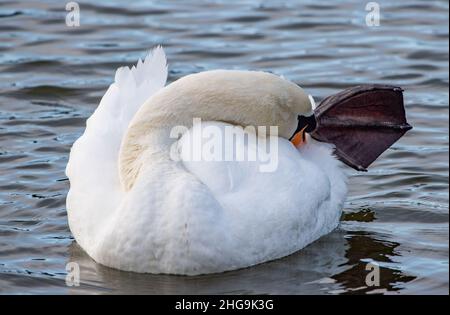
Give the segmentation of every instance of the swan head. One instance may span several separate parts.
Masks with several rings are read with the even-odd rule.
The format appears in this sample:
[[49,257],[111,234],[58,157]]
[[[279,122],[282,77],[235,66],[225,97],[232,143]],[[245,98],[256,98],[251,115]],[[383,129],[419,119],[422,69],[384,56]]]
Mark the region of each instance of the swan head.
[[192,121],[193,116],[208,120],[218,120],[242,126],[277,126],[279,130],[279,136],[289,139],[298,126],[298,116],[310,117],[313,113],[313,100],[302,88],[292,82],[274,74],[260,71],[212,70],[186,76],[174,82],[162,90],[160,95],[156,95],[152,102],[161,102],[165,99],[165,106],[174,108],[180,116]]
[[168,85],[149,98],[141,107],[132,120],[122,142],[120,157],[120,170],[122,183],[126,190],[130,189],[142,165],[147,162],[143,153],[147,152],[146,156],[164,156],[164,152],[169,151],[172,144],[177,140],[170,137],[170,130],[177,126],[191,127],[195,118],[200,118],[204,121],[219,121],[243,127],[250,126],[265,126],[268,133],[272,126],[277,127],[279,137],[290,139],[299,125],[299,117],[311,117],[313,108],[313,102],[307,93],[296,84],[274,74],[258,71],[212,70],[185,76]]

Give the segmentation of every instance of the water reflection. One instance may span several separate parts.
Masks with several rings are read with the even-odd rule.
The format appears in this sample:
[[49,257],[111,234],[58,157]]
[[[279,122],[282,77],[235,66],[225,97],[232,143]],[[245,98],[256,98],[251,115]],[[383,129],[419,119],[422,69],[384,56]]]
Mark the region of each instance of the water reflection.
[[[343,272],[332,276],[335,280],[346,289],[335,293],[347,294],[378,293],[394,292],[401,289],[401,284],[409,282],[415,279],[416,277],[403,274],[402,271],[390,266],[393,262],[392,257],[399,255],[395,250],[399,245],[398,243],[385,241],[377,240],[375,236],[364,232],[350,232],[347,236],[347,240],[349,248],[346,252],[345,256],[348,260],[346,264],[352,267]],[[380,266],[379,280],[380,280],[379,286],[367,286],[366,277],[372,269],[366,270],[367,263],[375,263]]]

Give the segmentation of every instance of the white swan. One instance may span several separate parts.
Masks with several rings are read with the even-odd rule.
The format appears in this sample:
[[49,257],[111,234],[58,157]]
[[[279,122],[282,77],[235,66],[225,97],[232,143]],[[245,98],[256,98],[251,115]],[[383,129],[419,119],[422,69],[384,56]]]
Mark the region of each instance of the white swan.
[[[259,72],[218,70],[189,75],[165,87],[167,75],[166,59],[162,48],[158,47],[134,68],[118,68],[113,84],[107,91],[93,115],[88,119],[85,132],[73,145],[66,171],[71,187],[67,197],[67,209],[70,228],[78,244],[98,263],[126,271],[191,275],[219,272],[250,266],[285,256],[297,251],[335,228],[338,224],[346,194],[346,179],[329,146],[310,139],[298,149],[288,140],[297,127],[297,115],[311,112],[311,103],[306,93],[298,86],[275,75]],[[278,168],[273,172],[259,172],[258,162],[192,162],[184,156],[192,128],[178,140],[170,137],[171,128],[179,125],[191,127],[193,117],[201,117],[207,126],[279,126]],[[181,160],[177,161],[170,157],[174,142],[178,145]]]

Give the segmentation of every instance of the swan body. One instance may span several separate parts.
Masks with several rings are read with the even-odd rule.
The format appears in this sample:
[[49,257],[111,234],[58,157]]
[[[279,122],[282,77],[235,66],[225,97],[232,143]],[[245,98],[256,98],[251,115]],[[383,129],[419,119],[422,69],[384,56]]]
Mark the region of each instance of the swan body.
[[[158,47],[134,68],[119,68],[113,83],[103,97],[96,111],[88,120],[85,132],[73,145],[66,171],[71,187],[67,197],[67,207],[69,224],[76,241],[94,260],[104,265],[127,271],[191,275],[219,272],[246,267],[285,256],[297,251],[337,227],[346,193],[346,178],[332,152],[331,146],[308,138],[307,145],[297,148],[288,140],[297,127],[297,115],[311,113],[312,105],[306,93],[296,85],[275,75],[261,72],[216,70],[186,76],[164,87],[167,76],[166,60],[162,48]],[[236,161],[192,161],[187,154],[194,131],[193,120],[196,116],[204,121],[200,129],[214,127],[220,129],[236,126],[278,126],[277,138],[278,142],[277,169],[271,172],[261,172],[259,167],[262,162]],[[237,135],[236,139],[247,152],[262,150],[259,143],[255,146],[246,143],[243,135]],[[170,135],[175,126],[185,126],[187,131],[175,138]],[[178,158],[173,158],[173,147]]]

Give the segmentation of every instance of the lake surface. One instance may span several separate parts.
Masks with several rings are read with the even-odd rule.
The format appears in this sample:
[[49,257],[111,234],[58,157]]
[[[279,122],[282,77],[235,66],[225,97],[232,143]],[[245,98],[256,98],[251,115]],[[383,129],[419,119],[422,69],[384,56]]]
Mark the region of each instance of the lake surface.
[[[65,1],[1,1],[0,10],[0,294],[55,294],[178,293],[193,294],[214,293],[255,294],[273,293],[300,294],[449,294],[448,129],[449,108],[448,51],[448,1],[380,1],[381,19],[379,28],[366,26],[365,1],[309,1],[282,4],[278,1],[242,1],[238,4],[222,1],[101,1],[97,6],[88,1],[80,1],[80,27],[66,27]],[[68,227],[65,204],[69,183],[64,173],[71,145],[83,132],[86,120],[93,112],[114,76],[115,69],[122,65],[131,65],[157,44],[163,44],[169,59],[170,81],[191,73],[215,68],[264,70],[280,74],[302,86],[318,100],[348,87],[362,83],[379,83],[403,86],[408,120],[415,127],[390,149],[365,174],[350,170],[349,196],[339,228],[301,251],[283,259],[246,269],[220,274],[192,277],[145,275],[118,271],[95,264],[75,243]],[[65,285],[67,262],[77,262],[81,269],[81,286],[74,288]],[[380,287],[366,287],[366,266],[371,261],[380,265]]]

